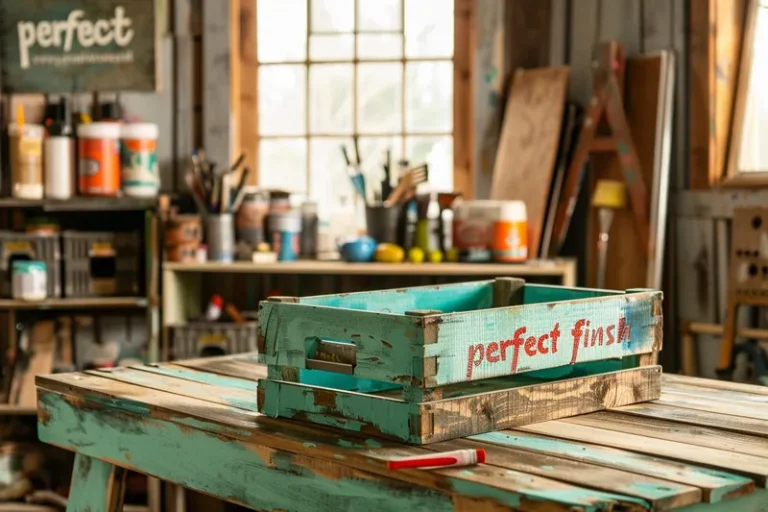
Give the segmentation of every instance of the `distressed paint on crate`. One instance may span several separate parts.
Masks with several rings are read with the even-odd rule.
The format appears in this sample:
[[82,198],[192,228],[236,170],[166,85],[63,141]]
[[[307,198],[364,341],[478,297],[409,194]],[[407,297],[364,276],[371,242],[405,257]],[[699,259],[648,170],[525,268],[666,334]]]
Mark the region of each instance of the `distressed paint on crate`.
[[421,403],[404,401],[396,398],[307,386],[297,383],[268,380],[259,381],[259,410],[269,416],[296,419],[361,433],[390,436],[410,443],[425,444],[464,436],[561,418],[658,398],[661,392],[661,367],[642,367],[637,369],[606,373],[517,387],[502,387],[496,390]]
[[[399,512],[406,510],[454,511],[451,494],[479,500],[474,505],[478,507],[489,506],[492,499],[503,506],[523,510],[536,510],[545,504],[548,510],[580,510],[594,512],[611,509],[619,503],[646,509],[646,502],[636,498],[581,488],[542,478],[481,465],[471,475],[448,470],[439,471],[446,483],[440,485],[441,490],[430,489],[378,476],[309,456],[289,453],[262,445],[243,442],[151,417],[141,417],[119,411],[119,400],[104,410],[90,403],[73,402],[60,394],[40,389],[38,397],[40,416],[38,431],[41,440],[95,458],[108,460],[128,469],[137,471],[255,509],[330,512],[341,510],[367,510],[371,512]],[[73,487],[74,500],[80,499],[79,490]]]
[[425,316],[417,316],[317,306],[301,303],[262,302],[260,306],[260,361],[271,365],[303,369],[317,339],[350,343],[356,345],[356,364],[353,371],[354,377],[379,381],[401,383],[419,387],[435,387],[458,382],[483,379],[531,371],[563,367],[576,363],[649,353],[661,349],[661,292],[642,292],[560,302],[541,303]]
[[101,460],[92,458],[78,453],[75,458],[72,475],[71,489],[77,492],[71,492],[67,502],[67,512],[88,512],[93,511],[116,512],[122,512],[126,471],[122,468],[113,465]]

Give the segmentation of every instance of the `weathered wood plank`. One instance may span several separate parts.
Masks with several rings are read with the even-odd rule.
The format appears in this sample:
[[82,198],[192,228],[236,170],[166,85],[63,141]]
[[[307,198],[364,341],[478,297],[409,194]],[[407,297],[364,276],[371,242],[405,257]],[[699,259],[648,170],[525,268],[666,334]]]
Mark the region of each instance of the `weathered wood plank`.
[[701,388],[694,386],[689,386],[678,384],[665,386],[665,393],[683,395],[688,395],[701,398],[710,398],[719,402],[721,401],[729,403],[732,402],[738,404],[768,405],[768,395],[757,393],[750,393],[736,392],[728,390],[705,388]]
[[578,441],[591,443],[644,453],[714,468],[720,470],[744,475],[755,480],[757,486],[765,487],[768,482],[768,460],[761,457],[733,453],[725,451],[630,434],[621,433],[569,423],[554,421],[518,428],[524,431]]
[[91,370],[86,373],[141,386],[154,390],[164,391],[178,395],[191,397],[210,402],[228,405],[252,411],[257,411],[256,394],[251,391],[238,388],[231,388],[177,378],[138,370],[131,368],[118,367],[106,370]]
[[554,381],[423,403],[411,403],[375,395],[312,387],[290,382],[266,380],[260,382],[259,399],[259,410],[268,416],[298,419],[358,432],[380,434],[419,444],[435,442],[473,434],[545,421],[631,403],[656,399],[660,392],[660,367],[645,367],[635,369],[564,380]]
[[625,406],[620,408],[612,409],[612,412],[637,416],[662,419],[699,426],[711,427],[722,430],[756,436],[768,437],[768,422],[763,420],[727,415],[700,410],[690,409],[656,403],[647,403]]
[[672,441],[768,458],[768,439],[725,431],[714,428],[675,422],[609,412],[597,412],[589,415],[564,419],[565,423],[571,423]]
[[[575,485],[638,498],[644,500],[650,509],[656,511],[667,510],[701,502],[702,491],[695,487],[606,467],[529,451],[519,450],[504,446],[465,440],[456,440],[429,445],[428,449],[439,452],[460,449],[473,449],[484,448],[488,457],[488,464],[508,469],[545,477]],[[635,504],[619,504],[623,506],[631,506]]]
[[161,364],[149,364],[130,367],[136,370],[144,371],[196,382],[251,391],[255,393],[258,388],[258,383],[253,381],[200,371],[170,363],[163,363]]
[[693,409],[753,419],[768,420],[768,409],[762,404],[757,403],[751,404],[741,402],[737,403],[730,402],[711,397],[662,392],[661,398],[656,402],[660,404],[684,408]]
[[693,486],[702,490],[702,499],[707,502],[716,502],[731,497],[750,492],[754,489],[754,483],[749,479],[736,475],[708,470],[688,463],[664,459],[633,452],[592,444],[574,442],[511,430],[477,435],[469,438],[487,445],[499,445],[521,450],[617,469],[628,472],[667,480]]
[[71,488],[67,503],[66,512],[89,512],[93,511],[116,512],[122,512],[127,471],[102,460],[77,453],[73,468]]
[[205,372],[239,378],[252,381],[257,381],[267,376],[266,366],[258,363],[256,353],[242,354],[235,356],[226,356],[214,358],[206,358],[174,361],[174,363],[180,366],[199,370]]
[[707,379],[666,373],[661,377],[666,389],[685,389],[693,387],[700,389],[732,391],[735,394],[756,394],[768,396],[768,387],[728,381],[712,379]]

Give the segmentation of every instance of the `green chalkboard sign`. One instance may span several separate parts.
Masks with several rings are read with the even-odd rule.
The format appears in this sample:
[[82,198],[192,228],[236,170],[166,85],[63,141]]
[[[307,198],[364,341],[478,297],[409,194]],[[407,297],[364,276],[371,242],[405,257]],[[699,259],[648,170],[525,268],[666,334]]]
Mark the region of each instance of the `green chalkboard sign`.
[[0,84],[3,93],[57,93],[79,91],[151,91],[157,88],[157,51],[154,0],[0,0]]

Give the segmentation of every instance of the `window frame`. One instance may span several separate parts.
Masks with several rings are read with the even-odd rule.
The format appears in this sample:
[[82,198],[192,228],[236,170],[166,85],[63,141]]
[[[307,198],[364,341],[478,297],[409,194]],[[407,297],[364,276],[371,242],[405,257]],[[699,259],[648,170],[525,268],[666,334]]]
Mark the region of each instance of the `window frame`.
[[[475,33],[475,18],[476,0],[454,0],[454,49],[453,58],[399,59],[395,61],[453,61],[453,126],[451,135],[453,139],[453,188],[467,198],[474,198],[474,113],[473,96]],[[236,129],[243,149],[246,153],[246,163],[252,170],[248,184],[256,185],[259,181],[259,148],[260,136],[258,126],[258,74],[259,68],[257,42],[257,0],[229,0],[239,3],[238,35],[239,43],[238,69],[231,70],[231,76],[240,83],[239,125]],[[298,64],[311,63],[324,64],[329,62],[313,60],[307,55],[305,61]],[[305,137],[308,142],[316,134],[308,133]],[[358,134],[362,137],[376,136],[376,134]],[[430,136],[427,132],[413,136]],[[269,135],[264,138],[281,138]],[[357,67],[357,60],[351,62]],[[356,116],[355,108],[352,116]]]

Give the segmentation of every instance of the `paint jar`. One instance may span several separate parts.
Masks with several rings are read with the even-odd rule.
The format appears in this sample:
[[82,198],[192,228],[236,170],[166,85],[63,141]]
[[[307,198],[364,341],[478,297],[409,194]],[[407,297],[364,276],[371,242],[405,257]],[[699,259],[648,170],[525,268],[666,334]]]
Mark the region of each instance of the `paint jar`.
[[301,231],[299,245],[302,259],[316,259],[318,255],[319,220],[318,211],[318,206],[316,202],[304,202],[301,206]]
[[272,234],[273,242],[273,250],[277,255],[279,261],[295,261],[298,257],[300,250],[299,234],[301,231],[301,219],[300,212],[296,211],[290,211],[270,214],[269,227]]
[[93,196],[117,196],[120,191],[120,161],[119,142],[121,130],[120,124],[111,122],[96,122],[79,125],[77,129],[78,141],[78,187],[80,195]]
[[486,262],[491,260],[491,251],[490,247],[493,234],[493,228],[496,216],[495,211],[498,201],[484,200],[459,201],[454,207],[453,229],[453,245],[459,252],[460,260],[464,262]]
[[524,262],[528,256],[527,215],[525,202],[521,201],[499,201],[494,210],[493,232],[491,242],[491,248],[493,259],[499,262]]
[[8,129],[9,135],[9,145],[11,173],[11,188],[12,196],[21,199],[43,199],[43,142],[45,130],[41,125],[26,124],[22,126],[11,124]]
[[249,188],[244,194],[243,200],[236,214],[236,229],[237,239],[253,246],[265,241],[265,226],[266,220],[269,210],[269,200],[267,194],[253,188]]
[[151,123],[132,123],[121,126],[121,185],[123,192],[126,196],[139,197],[155,197],[160,189],[160,178],[156,152],[157,141],[159,132],[158,125]]
[[17,260],[12,263],[12,296],[14,299],[27,301],[41,301],[47,299],[47,272],[46,263],[42,261],[21,260]]
[[44,158],[45,198],[63,200],[72,197],[74,185],[74,150],[71,129],[69,125],[59,122],[55,122],[48,127],[48,136],[44,142]]
[[232,262],[234,259],[235,248],[234,221],[231,213],[223,213],[221,214],[213,214],[205,216],[205,229],[208,261],[223,262]]

